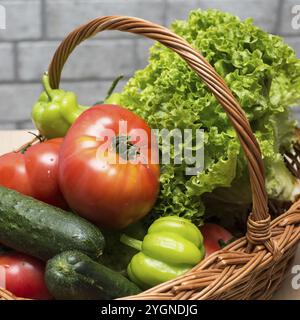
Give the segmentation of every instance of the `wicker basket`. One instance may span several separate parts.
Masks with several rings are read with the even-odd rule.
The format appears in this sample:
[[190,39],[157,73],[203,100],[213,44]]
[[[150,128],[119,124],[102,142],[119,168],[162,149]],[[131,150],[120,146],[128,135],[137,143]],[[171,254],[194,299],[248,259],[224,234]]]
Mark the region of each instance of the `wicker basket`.
[[[300,202],[295,203],[283,214],[272,221],[268,209],[268,200],[265,186],[264,169],[260,149],[244,112],[226,84],[207,61],[182,38],[162,26],[138,18],[119,16],[108,16],[95,19],[71,32],[57,49],[49,68],[50,82],[53,88],[58,88],[63,67],[70,54],[80,43],[104,30],[117,30],[137,34],[158,41],[181,56],[204,82],[225,110],[236,132],[247,159],[252,192],[252,213],[248,216],[246,236],[229,245],[224,249],[211,255],[187,273],[175,279],[152,288],[136,296],[122,298],[127,299],[184,300],[223,299],[270,299],[281,283],[293,257],[300,237]],[[296,157],[290,157],[290,166],[297,174],[299,166]],[[17,299],[5,291],[0,290],[0,297],[7,299]]]

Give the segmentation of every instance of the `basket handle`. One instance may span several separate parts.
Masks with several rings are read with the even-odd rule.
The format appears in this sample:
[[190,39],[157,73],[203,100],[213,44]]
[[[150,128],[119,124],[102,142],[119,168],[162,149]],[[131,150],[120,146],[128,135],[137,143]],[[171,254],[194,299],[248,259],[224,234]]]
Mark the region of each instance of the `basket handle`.
[[58,88],[63,67],[69,56],[78,44],[89,38],[94,36],[99,32],[106,30],[116,30],[141,35],[159,42],[179,54],[204,82],[222,106],[227,114],[236,132],[248,162],[248,170],[249,170],[253,204],[252,213],[248,216],[247,235],[249,246],[264,243],[271,251],[273,246],[270,245],[270,216],[268,212],[267,195],[265,187],[264,168],[260,148],[244,112],[223,79],[218,75],[214,69],[204,58],[201,54],[194,49],[183,39],[166,28],[148,21],[134,17],[120,16],[104,16],[93,20],[79,27],[69,34],[56,50],[48,71],[49,73],[50,83],[53,88]]

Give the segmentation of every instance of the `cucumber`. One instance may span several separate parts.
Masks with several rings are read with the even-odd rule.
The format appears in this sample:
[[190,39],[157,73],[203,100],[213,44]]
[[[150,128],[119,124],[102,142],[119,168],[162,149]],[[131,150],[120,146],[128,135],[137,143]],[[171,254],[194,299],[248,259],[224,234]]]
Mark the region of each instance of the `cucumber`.
[[12,190],[0,186],[0,243],[11,248],[46,261],[61,252],[69,250],[78,250],[83,252],[94,259],[98,259],[103,251],[105,241],[101,232],[97,227],[80,217],[74,214],[41,202]]
[[140,293],[141,291],[135,284],[120,274],[94,261],[83,253],[76,251],[69,251],[60,254],[48,261],[46,269],[45,278],[46,284],[50,292],[56,299],[65,300],[100,300],[113,299],[126,296],[133,295]]

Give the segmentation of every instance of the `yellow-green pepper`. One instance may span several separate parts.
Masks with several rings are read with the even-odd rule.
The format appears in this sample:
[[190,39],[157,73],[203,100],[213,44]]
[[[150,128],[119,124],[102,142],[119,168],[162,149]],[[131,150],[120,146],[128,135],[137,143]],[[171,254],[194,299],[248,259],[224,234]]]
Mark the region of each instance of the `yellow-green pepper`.
[[49,78],[47,72],[43,76],[42,82],[44,87],[44,92],[40,96],[38,102],[33,106],[32,113],[32,119],[36,127],[39,131],[41,135],[49,139],[59,137],[64,137],[69,128],[82,112],[89,107],[84,107],[78,104],[76,94],[72,92],[67,92],[60,89],[52,89],[49,82]]
[[188,220],[177,216],[170,216],[157,219],[150,227],[147,234],[141,242],[126,235],[122,235],[121,242],[141,251],[132,258],[127,270],[129,278],[143,289],[146,289],[179,276],[186,272],[201,261],[205,255],[202,235],[199,229]]

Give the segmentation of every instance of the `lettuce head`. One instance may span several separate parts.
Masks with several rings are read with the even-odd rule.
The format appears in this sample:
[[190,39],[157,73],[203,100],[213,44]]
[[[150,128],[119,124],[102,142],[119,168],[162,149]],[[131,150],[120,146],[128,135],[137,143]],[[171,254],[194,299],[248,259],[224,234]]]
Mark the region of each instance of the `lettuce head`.
[[[160,181],[161,185],[160,195],[152,213],[153,217],[174,214],[190,219],[198,224],[203,223],[204,214],[230,217],[228,204],[232,204],[232,212],[235,216],[243,213],[245,208],[251,207],[251,194],[246,161],[235,133],[222,107],[200,79],[178,55],[160,44],[155,44],[150,50],[149,64],[142,70],[137,71],[124,88],[119,97],[121,104],[141,116],[153,129],[202,129],[204,133],[204,170],[192,177],[185,174],[186,164],[162,164]],[[295,53],[280,37],[269,34],[254,25],[251,19],[243,21],[232,15],[214,10],[204,11],[199,10],[191,12],[187,21],[177,21],[172,24],[172,30],[187,40],[195,49],[199,50],[226,82],[248,117],[253,131],[261,147],[265,167],[267,192],[270,198],[285,201],[294,200],[295,190],[299,189],[298,182],[284,165],[283,152],[291,149],[295,139],[296,121],[291,117],[290,106],[299,104],[300,96],[300,61],[296,58]],[[163,145],[159,148],[163,153]],[[227,204],[226,211],[223,204]]]

